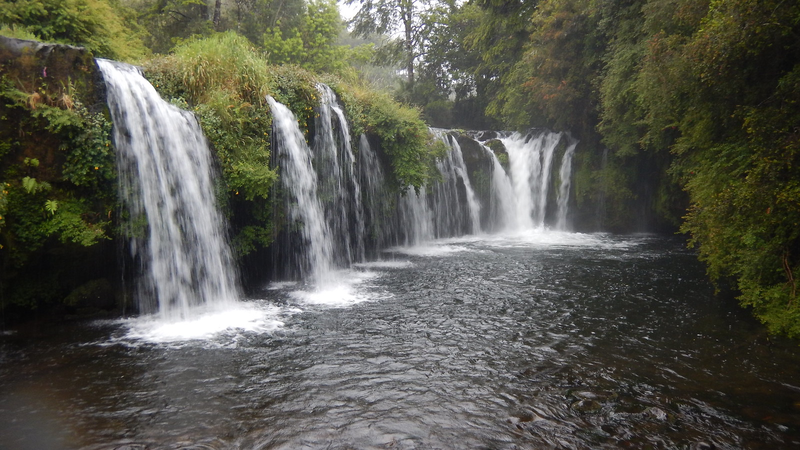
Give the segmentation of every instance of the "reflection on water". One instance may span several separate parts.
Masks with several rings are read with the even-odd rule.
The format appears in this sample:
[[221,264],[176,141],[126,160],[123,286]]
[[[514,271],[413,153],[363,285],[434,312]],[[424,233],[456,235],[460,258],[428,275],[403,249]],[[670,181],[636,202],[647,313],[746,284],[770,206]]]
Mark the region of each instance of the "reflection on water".
[[266,448],[275,449],[324,448],[793,448],[800,445],[800,352],[795,343],[767,338],[760,326],[727,300],[715,298],[694,255],[677,242],[648,236],[626,237],[539,232],[525,235],[473,237],[435,242],[427,247],[386,251],[380,261],[359,265],[334,277],[341,283],[318,287],[295,284],[270,285],[248,308],[226,318],[210,315],[209,323],[183,324],[168,340],[146,326],[146,320],[63,325],[54,329],[24,330],[0,340],[0,447],[16,449]]

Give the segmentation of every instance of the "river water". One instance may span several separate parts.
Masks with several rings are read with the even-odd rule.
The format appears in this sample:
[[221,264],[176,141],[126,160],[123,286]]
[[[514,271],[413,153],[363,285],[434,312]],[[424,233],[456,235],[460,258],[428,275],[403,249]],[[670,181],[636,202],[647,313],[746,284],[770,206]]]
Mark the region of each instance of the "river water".
[[263,294],[232,313],[240,328],[214,334],[205,328],[224,321],[217,316],[177,333],[145,319],[75,323],[19,330],[0,337],[0,449],[185,449],[262,448],[266,449],[635,448],[795,448],[800,445],[800,352],[796,343],[767,338],[761,327],[729,300],[715,297],[697,257],[677,239],[649,236],[612,236],[533,231],[512,236],[492,235],[437,241],[421,247],[390,249],[380,260],[338,273],[339,284],[316,289],[289,283],[266,285]]

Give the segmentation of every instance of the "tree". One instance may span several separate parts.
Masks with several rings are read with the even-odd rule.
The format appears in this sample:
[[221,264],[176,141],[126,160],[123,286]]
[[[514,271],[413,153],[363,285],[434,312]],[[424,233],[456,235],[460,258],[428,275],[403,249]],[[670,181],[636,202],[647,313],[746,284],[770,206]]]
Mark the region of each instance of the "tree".
[[410,91],[415,85],[415,68],[418,58],[425,55],[430,44],[430,36],[434,34],[439,23],[438,19],[442,17],[442,6],[455,4],[450,0],[445,1],[433,0],[414,1],[410,0],[346,0],[347,5],[360,4],[360,8],[350,23],[355,35],[365,37],[371,34],[399,35],[387,49],[393,57],[402,62],[405,69]]
[[319,72],[342,72],[347,65],[348,47],[335,45],[343,26],[335,0],[312,0],[308,5],[299,26],[284,33],[277,27],[268,29],[263,38],[263,46],[270,62],[277,64],[293,63],[312,71]]

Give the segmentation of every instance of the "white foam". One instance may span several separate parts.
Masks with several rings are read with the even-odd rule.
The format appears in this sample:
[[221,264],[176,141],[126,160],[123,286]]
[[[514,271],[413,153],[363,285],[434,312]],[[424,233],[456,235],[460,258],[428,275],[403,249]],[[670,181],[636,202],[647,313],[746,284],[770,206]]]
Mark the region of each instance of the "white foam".
[[298,283],[295,281],[284,281],[280,282],[270,282],[267,288],[269,290],[281,290],[292,287],[296,286]]
[[397,247],[389,248],[384,252],[398,253],[412,256],[433,257],[445,256],[463,252],[483,252],[486,247],[503,248],[575,248],[623,249],[638,246],[642,239],[634,237],[627,237],[623,238],[603,233],[579,233],[556,230],[540,227],[516,231],[509,231],[493,234],[468,235],[460,237],[429,241],[424,244],[408,247]]
[[411,267],[413,266],[413,262],[405,260],[403,261],[375,261],[362,263],[358,263],[354,264],[354,268],[355,267],[370,269],[399,269]]
[[381,275],[377,272],[344,270],[334,272],[327,282],[308,290],[293,291],[289,295],[296,300],[302,303],[313,305],[331,307],[346,307],[367,301],[391,297],[385,293],[379,293],[369,289],[368,281]]
[[165,321],[153,316],[143,316],[135,318],[122,320],[123,327],[127,328],[127,333],[120,339],[126,341],[142,341],[152,343],[170,343],[200,340],[210,340],[226,333],[237,333],[248,332],[263,333],[272,332],[283,327],[284,323],[280,318],[283,311],[278,307],[270,305],[258,305],[247,303],[240,303],[234,307],[224,310],[210,310],[196,314],[186,320],[178,321]]
[[393,247],[384,251],[388,252],[397,253],[413,256],[433,257],[440,256],[444,256],[471,250],[463,246],[447,244],[447,242],[452,240],[448,240],[446,241],[431,241],[424,244],[407,247]]
[[[491,235],[471,236],[458,239],[465,243],[471,243],[483,246],[515,248],[521,247],[532,248],[566,248],[575,247],[598,248],[628,248],[639,244],[633,239],[620,239],[604,233],[581,233],[552,230],[544,228],[536,228],[527,230],[506,232]],[[450,240],[453,244],[457,240]]]

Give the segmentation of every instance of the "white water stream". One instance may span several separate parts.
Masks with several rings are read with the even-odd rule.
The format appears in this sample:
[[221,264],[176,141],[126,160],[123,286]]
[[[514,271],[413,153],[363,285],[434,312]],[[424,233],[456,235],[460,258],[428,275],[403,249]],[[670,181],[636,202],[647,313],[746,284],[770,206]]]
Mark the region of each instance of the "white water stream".
[[141,268],[141,279],[136,289],[140,312],[157,314],[163,321],[188,320],[206,311],[230,308],[238,297],[235,266],[227,240],[226,230],[215,200],[213,168],[211,154],[204,136],[194,116],[165,102],[134,66],[98,59],[108,92],[108,103],[114,125],[114,140],[117,151],[120,196],[128,211],[127,231],[130,235],[130,251]]
[[312,163],[312,153],[297,122],[295,115],[284,105],[276,101],[271,97],[267,97],[273,116],[273,133],[277,145],[275,149],[281,155],[281,178],[283,185],[291,194],[292,199],[288,202],[290,219],[298,225],[300,234],[303,238],[303,248],[298,248],[301,274],[317,282],[325,282],[331,275],[333,251],[331,233],[324,216],[322,207],[317,194],[317,176]]

